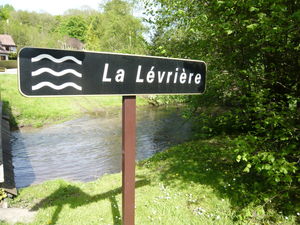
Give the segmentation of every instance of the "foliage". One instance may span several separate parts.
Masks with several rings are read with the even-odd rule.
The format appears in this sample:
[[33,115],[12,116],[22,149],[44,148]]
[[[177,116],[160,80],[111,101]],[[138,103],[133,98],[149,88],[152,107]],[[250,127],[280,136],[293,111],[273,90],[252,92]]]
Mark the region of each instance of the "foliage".
[[[150,159],[140,163],[148,168],[154,173],[159,169],[159,174],[155,175],[168,186],[176,186],[185,189],[190,185],[201,186],[205,187],[202,193],[205,192],[205,196],[209,198],[205,190],[210,188],[222,198],[230,201],[230,206],[233,210],[232,223],[243,224],[278,224],[285,223],[286,218],[282,214],[275,211],[271,207],[273,199],[265,198],[264,192],[270,189],[266,186],[260,186],[259,182],[262,182],[262,178],[252,177],[237,170],[238,164],[234,157],[227,148],[233,146],[230,140],[224,136],[216,136],[213,138],[189,142],[173,147],[164,152],[158,153]],[[296,199],[286,204],[290,207],[296,207],[298,203]],[[291,216],[296,220],[296,213]],[[200,202],[206,199],[202,197]],[[266,202],[262,205],[259,203]]]
[[148,95],[147,98],[147,102],[148,100],[149,104],[156,106],[164,105],[177,104],[181,104],[186,103],[186,96],[162,95]]
[[[206,95],[189,98],[191,107],[196,109],[207,107],[223,107],[224,110],[214,113],[203,113],[198,117],[200,132],[205,132],[209,135],[214,135],[222,133],[233,135],[231,140],[234,145],[230,149],[239,164],[238,171],[242,174],[247,174],[255,183],[256,194],[250,198],[255,202],[259,193],[266,199],[272,199],[272,204],[278,209],[289,211],[295,211],[287,203],[300,197],[296,192],[299,186],[300,114],[299,76],[300,50],[299,40],[300,34],[299,24],[300,20],[299,14],[300,2],[292,0],[284,1],[280,0],[238,1],[233,0],[227,1],[212,0],[204,1],[175,0],[171,1],[158,0],[154,2],[148,2],[148,12],[156,18],[153,22],[156,32],[153,38],[152,52],[159,55],[186,58],[202,59],[208,63],[208,82]],[[265,201],[261,200],[261,204],[266,206]]]
[[68,38],[75,38],[79,40],[85,45],[84,48],[88,50],[92,50],[114,52],[133,53],[146,54],[146,43],[142,34],[145,30],[141,20],[132,15],[134,4],[121,0],[106,1],[99,11],[84,7],[81,9],[73,9],[69,10],[63,15],[53,16],[46,13],[39,13],[23,11],[15,11],[10,5],[1,6],[0,11],[0,33],[6,33],[11,35],[19,48],[26,46],[54,48],[66,48]]
[[38,13],[23,11],[12,11],[10,14],[10,18],[8,22],[0,21],[0,33],[5,33],[10,34],[13,38],[18,48],[25,46],[42,47],[59,48],[59,40],[62,39],[62,35],[54,31],[57,24],[55,17],[45,13]]
[[1,187],[0,190],[0,202],[7,197],[6,193]]
[[17,68],[17,60],[4,60],[6,61],[2,60],[4,61],[0,61],[0,67],[3,67],[9,69],[13,68]]
[[12,11],[15,9],[10,5],[7,4],[5,5],[0,6],[0,20],[5,20],[9,19],[11,11]]
[[5,5],[1,5],[0,8],[0,31],[3,30],[3,25],[9,21],[10,15],[13,10],[14,10],[12,6],[7,4]]
[[[296,223],[297,215],[292,215],[287,218],[283,215],[270,210],[265,210],[258,206],[251,205],[244,209],[245,216],[237,221],[241,203],[240,199],[235,196],[244,196],[238,186],[245,183],[251,187],[251,182],[245,182],[243,177],[236,176],[235,167],[237,163],[231,156],[225,147],[228,143],[224,141],[222,136],[217,138],[199,141],[195,141],[176,146],[158,154],[147,160],[140,162],[136,168],[136,204],[135,215],[136,224],[200,224],[221,225],[232,224],[281,224],[290,225]],[[42,184],[32,186],[19,190],[19,196],[9,202],[12,207],[25,207],[32,210],[37,211],[36,220],[31,224],[121,224],[121,173],[104,176],[95,181],[87,183],[75,182],[69,182],[61,180],[48,181]]]
[[[9,60],[17,60],[17,53],[13,52],[11,53],[9,53]],[[15,68],[16,68],[16,67],[15,66]]]
[[86,47],[91,50],[110,51],[115,52],[132,53],[145,54],[145,50],[146,44],[142,35],[145,30],[140,20],[140,19],[134,17],[131,12],[133,7],[128,3],[124,1],[120,0],[112,0],[103,6],[103,13],[96,16],[92,18],[91,23],[89,24],[86,36]]
[[60,22],[60,24],[58,28],[59,33],[66,35],[70,37],[76,38],[82,41],[86,40],[85,39],[85,34],[87,27],[87,21],[80,15],[71,15],[73,16],[64,17]]

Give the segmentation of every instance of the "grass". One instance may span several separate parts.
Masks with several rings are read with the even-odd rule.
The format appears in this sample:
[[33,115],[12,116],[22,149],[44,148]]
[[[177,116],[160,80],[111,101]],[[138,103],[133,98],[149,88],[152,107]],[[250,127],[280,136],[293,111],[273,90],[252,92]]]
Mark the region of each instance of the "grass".
[[[136,171],[136,224],[160,224],[164,225],[205,224],[217,225],[236,224],[296,224],[297,215],[283,215],[271,210],[264,211],[261,206],[241,206],[239,202],[244,196],[238,195],[239,191],[234,189],[240,178],[234,178],[234,165],[224,147],[226,143],[220,137],[216,139],[189,142],[172,148],[149,159],[138,163]],[[85,183],[60,180],[49,181],[42,184],[21,189],[19,196],[10,202],[11,207],[25,207],[38,212],[34,224],[121,224],[121,174],[105,175],[94,182]],[[240,211],[249,211],[241,217]]]
[[[69,97],[37,98],[27,98],[22,96],[18,91],[17,76],[15,75],[0,75],[0,98],[4,103],[4,111],[10,115],[11,115],[11,123],[13,127],[30,126],[39,127],[51,123],[56,123],[61,122],[78,117],[85,113],[90,113],[94,114],[101,113],[107,110],[107,108],[120,108],[122,103],[122,96],[110,96],[88,97]],[[139,106],[148,104],[145,98],[137,97],[137,105]]]
[[[194,141],[176,146],[156,155],[150,159],[138,163],[136,173],[136,224],[170,224],[174,225],[191,224],[225,224],[277,224],[290,225],[299,223],[299,215],[285,214],[275,211],[271,201],[263,205],[248,203],[244,190],[251,194],[251,180],[246,180],[235,172],[237,166],[227,149],[228,144],[222,136],[213,139]],[[49,181],[42,184],[21,189],[18,197],[10,201],[10,207],[24,207],[38,212],[34,224],[121,224],[121,174],[105,175],[94,182],[85,183],[60,180]],[[121,105],[121,97],[91,97],[45,98],[26,98],[20,95],[17,88],[17,80],[15,75],[0,75],[0,88],[1,98],[4,103],[5,111],[15,119],[10,122],[15,126],[41,126],[49,123],[60,122],[80,116],[84,113],[99,114],[109,109],[119,109]],[[137,98],[138,105],[143,105],[148,103],[142,98]],[[1,225],[8,224],[0,221]]]

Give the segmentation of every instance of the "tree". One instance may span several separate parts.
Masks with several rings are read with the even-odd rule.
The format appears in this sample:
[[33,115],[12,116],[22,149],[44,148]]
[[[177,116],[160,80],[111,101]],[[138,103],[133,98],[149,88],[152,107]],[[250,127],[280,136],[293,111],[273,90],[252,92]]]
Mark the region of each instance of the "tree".
[[[293,0],[284,1],[280,0],[237,1],[233,0],[224,1],[216,0],[203,1],[177,0],[169,1],[159,0],[148,4],[148,11],[155,19],[154,24],[158,30],[153,41],[152,52],[161,55],[199,59],[207,61],[209,70],[207,94],[203,96],[190,98],[190,102],[193,107],[198,107],[206,105],[218,105],[226,108],[222,113],[214,117],[206,131],[211,135],[220,133],[235,134],[233,152],[237,161],[240,174],[255,178],[253,182],[262,181],[251,191],[266,205],[270,199],[280,207],[287,209],[286,201],[292,201],[297,198],[296,189],[299,185],[300,116],[300,100],[299,51],[300,31],[299,27],[300,17],[300,2]],[[202,124],[207,122],[203,113],[200,120]]]
[[93,17],[87,29],[86,34],[86,47],[87,49],[95,51],[100,50],[100,38],[103,32],[103,31],[101,28],[101,15],[99,14]]
[[14,8],[10,5],[7,4],[5,5],[0,6],[0,20],[5,20],[9,19],[10,15],[11,12],[14,11]]
[[132,6],[126,2],[121,0],[113,0],[106,3],[103,7],[103,13],[100,14],[92,19],[87,31],[87,47],[94,50],[109,51],[117,52],[136,53],[145,53],[145,42],[142,34],[145,30],[140,20],[134,17],[131,13]]
[[120,0],[105,1],[107,2],[102,7],[101,12],[85,7],[81,9],[74,9],[66,11],[64,15],[54,16],[44,13],[39,13],[23,11],[16,11],[12,10],[7,6],[0,7],[0,16],[3,15],[3,18],[7,18],[10,14],[10,19],[9,23],[0,17],[0,32],[11,34],[19,47],[26,46],[61,48],[67,38],[74,38],[78,39],[85,44],[85,48],[89,50],[123,52],[144,54],[146,49],[146,44],[142,35],[145,30],[141,20],[132,15],[132,10],[133,4]]
[[76,38],[82,41],[86,40],[85,39],[85,35],[87,27],[87,23],[83,16],[79,15],[70,15],[72,16],[63,17],[60,22],[60,24],[58,28],[58,32],[62,34],[66,35],[70,37]]
[[9,21],[10,15],[12,11],[13,13],[14,9],[11,5],[5,4],[7,5],[1,5],[0,8],[0,33],[6,33],[5,28],[6,23],[10,22]]
[[24,46],[47,47],[58,48],[59,44],[58,40],[62,39],[61,35],[55,32],[55,29],[58,25],[57,21],[54,16],[46,13],[39,13],[23,11],[11,11],[9,20],[2,23],[2,32],[12,35],[13,38],[18,47],[20,48]]

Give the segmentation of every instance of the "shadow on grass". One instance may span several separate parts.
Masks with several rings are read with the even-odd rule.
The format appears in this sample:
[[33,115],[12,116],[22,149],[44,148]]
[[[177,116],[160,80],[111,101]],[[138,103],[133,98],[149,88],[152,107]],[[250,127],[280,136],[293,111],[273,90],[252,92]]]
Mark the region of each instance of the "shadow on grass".
[[[223,139],[219,137],[215,139],[192,141],[169,149],[168,151],[160,153],[151,158],[149,163],[145,161],[139,164],[148,163],[150,170],[154,170],[153,173],[157,173],[159,180],[170,186],[175,185],[180,188],[185,189],[192,182],[197,183],[211,187],[220,198],[226,198],[230,200],[231,205],[238,215],[240,211],[251,204],[255,204],[262,205],[267,208],[270,207],[282,210],[283,208],[287,209],[286,214],[292,214],[291,208],[296,206],[294,201],[288,207],[287,205],[281,206],[283,201],[280,200],[281,196],[274,196],[274,187],[271,188],[263,178],[251,173],[241,173],[241,169],[234,157],[225,138]],[[263,197],[267,197],[267,202]],[[277,202],[273,199],[277,197]]]
[[[122,188],[120,187],[104,193],[96,195],[90,195],[84,192],[79,188],[75,186],[71,185],[66,185],[68,186],[63,186],[59,188],[53,193],[49,196],[43,199],[38,203],[31,208],[32,211],[36,211],[42,208],[47,208],[51,207],[56,206],[55,211],[52,216],[51,223],[49,224],[56,224],[58,220],[60,212],[65,205],[69,205],[69,207],[74,209],[81,206],[86,205],[103,200],[107,199],[111,202],[111,207],[113,222],[114,225],[118,225],[122,223],[121,220],[121,215],[116,198],[116,195],[122,194]],[[142,187],[150,184],[149,180],[144,179],[136,181],[136,188]]]

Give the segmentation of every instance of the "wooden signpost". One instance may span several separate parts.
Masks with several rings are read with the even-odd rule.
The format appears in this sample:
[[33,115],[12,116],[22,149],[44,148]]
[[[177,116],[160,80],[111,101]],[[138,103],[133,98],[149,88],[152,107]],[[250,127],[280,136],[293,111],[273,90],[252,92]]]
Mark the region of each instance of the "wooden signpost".
[[20,93],[27,97],[101,95],[123,95],[122,104],[122,211],[123,225],[134,225],[135,191],[135,162],[136,140],[136,95],[159,94],[200,94],[204,92],[206,80],[206,65],[203,61],[133,55],[95,52],[72,51],[26,47],[19,52],[18,59],[18,67],[19,87]]

